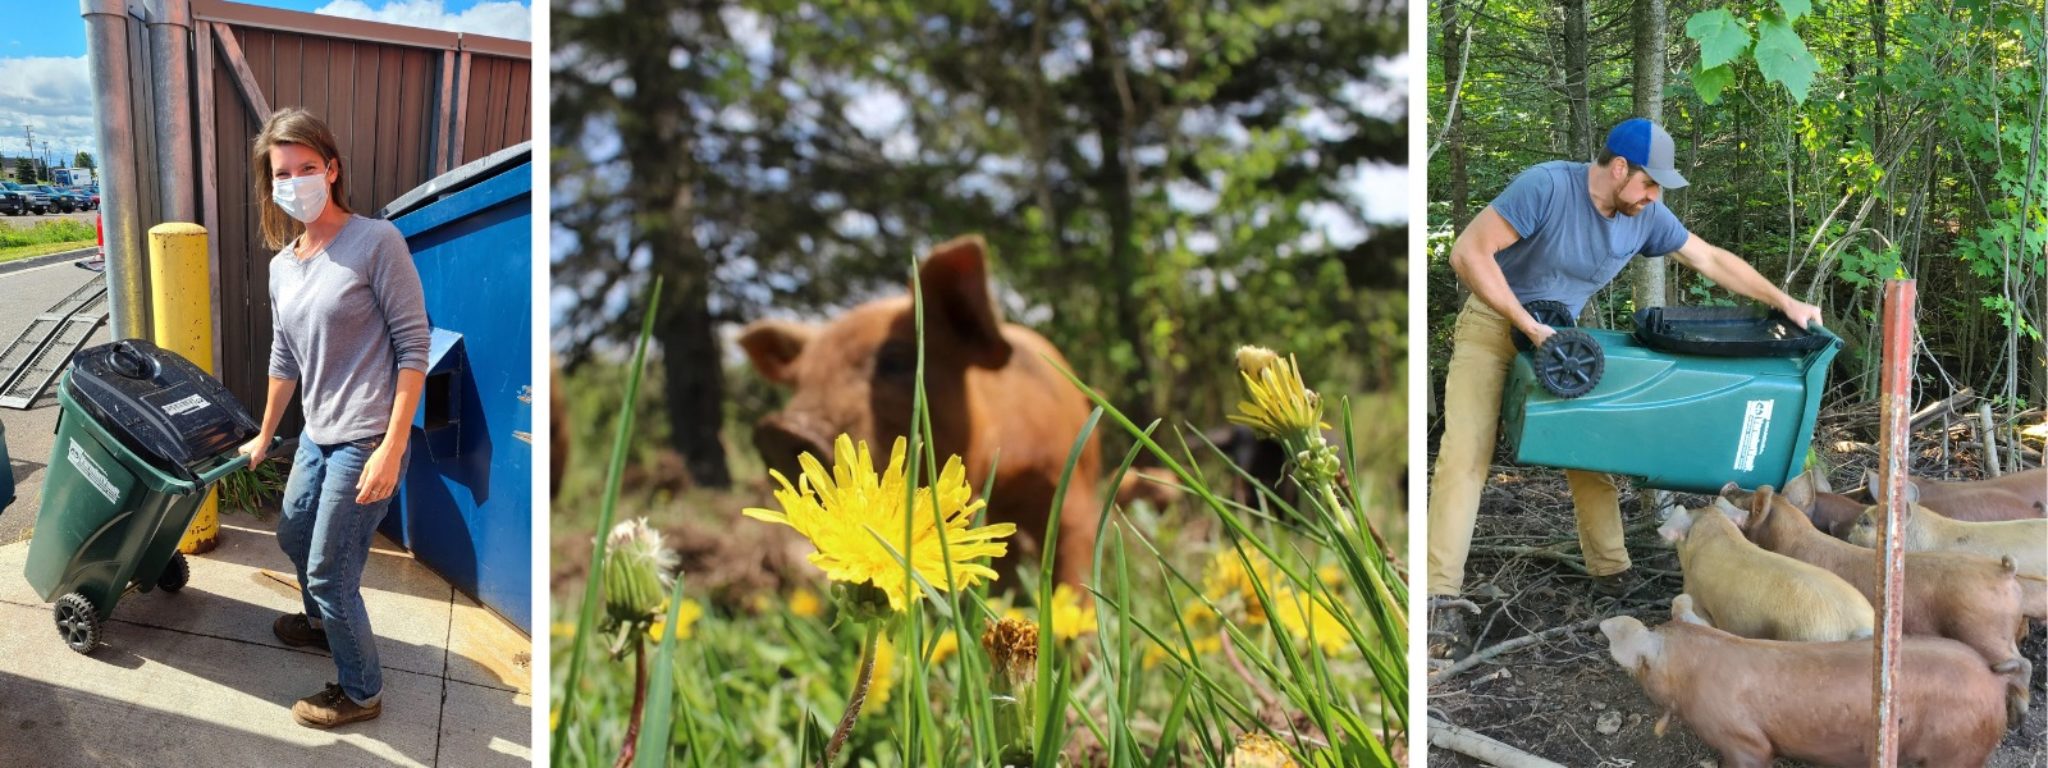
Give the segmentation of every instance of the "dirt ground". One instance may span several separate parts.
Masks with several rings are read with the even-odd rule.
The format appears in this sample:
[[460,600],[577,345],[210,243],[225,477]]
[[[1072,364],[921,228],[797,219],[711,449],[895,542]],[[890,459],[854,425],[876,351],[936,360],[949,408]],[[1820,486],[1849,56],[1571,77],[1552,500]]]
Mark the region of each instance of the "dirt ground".
[[[1429,715],[1570,767],[1605,768],[1717,765],[1717,755],[1677,722],[1660,738],[1652,731],[1659,712],[1624,670],[1613,663],[1597,626],[1587,626],[1502,655],[1447,680],[1430,681]],[[1466,577],[1466,595],[1482,612],[1466,619],[1469,647],[1483,648],[1517,637],[1613,615],[1634,615],[1653,626],[1668,620],[1670,600],[1683,586],[1675,553],[1655,537],[1656,516],[1631,488],[1622,499],[1630,555],[1641,582],[1623,599],[1595,598],[1581,564],[1569,495],[1560,472],[1516,467],[1500,458],[1485,494]],[[2021,649],[2035,664],[2033,705],[2022,727],[2009,731],[1988,767],[2027,768],[2048,765],[2048,632],[2036,623]],[[1847,425],[1877,423],[1866,413],[1825,415],[1816,438],[1838,490],[1861,486],[1862,469],[1875,463],[1874,436]],[[1944,454],[1939,425],[1917,434],[1913,445],[1927,447],[1915,461],[1915,473],[1944,477],[1976,477],[1975,456],[1959,449]],[[1428,752],[1431,766],[1479,766],[1487,764],[1434,746]],[[1678,494],[1679,503],[1704,504],[1709,497]],[[1956,448],[1964,435],[1959,426],[1949,446]],[[1779,766],[1806,765],[1781,759]]]

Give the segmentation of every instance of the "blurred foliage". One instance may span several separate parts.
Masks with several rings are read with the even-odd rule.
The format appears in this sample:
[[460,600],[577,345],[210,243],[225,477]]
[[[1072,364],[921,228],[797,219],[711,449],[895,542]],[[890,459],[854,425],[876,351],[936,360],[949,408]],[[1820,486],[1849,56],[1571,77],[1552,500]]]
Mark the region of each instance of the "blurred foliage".
[[1169,412],[1219,425],[1232,397],[1228,378],[1210,375],[1243,342],[1296,351],[1311,384],[1337,393],[1388,390],[1405,382],[1406,230],[1367,222],[1356,187],[1367,166],[1406,164],[1404,84],[1380,71],[1405,49],[1405,7],[1349,1],[1075,3],[867,2],[561,0],[553,6],[553,121],[555,344],[571,368],[631,336],[632,299],[657,274],[676,290],[656,329],[669,436],[691,472],[707,485],[722,485],[737,447],[719,438],[733,399],[752,412],[758,378],[727,374],[740,359],[728,340],[736,325],[768,315],[820,318],[869,298],[903,290],[910,255],[954,235],[978,231],[990,242],[1004,313],[1060,345],[1078,370],[1141,420]]
[[[2048,66],[2040,5],[2011,0],[1807,3],[1799,2],[1671,3],[1665,23],[1669,53],[1662,121],[1676,139],[1678,168],[1692,184],[1665,199],[1691,231],[1742,256],[1795,296],[1817,304],[1851,347],[1837,362],[1836,379],[1853,399],[1875,396],[1875,327],[1884,280],[1899,275],[1920,281],[1923,384],[1944,391],[1968,385],[2011,401],[2041,405],[2048,390],[2041,325],[2048,308],[2048,166],[2040,131]],[[1568,157],[1558,8],[1548,2],[1464,0],[1457,10],[1470,35],[1454,29],[1447,39],[1469,39],[1456,131],[1444,131],[1449,92],[1441,50],[1429,60],[1430,137],[1463,142],[1465,167],[1453,167],[1453,152],[1433,150],[1430,160],[1429,309],[1431,329],[1447,328],[1463,298],[1446,260],[1456,230],[1447,181],[1461,173],[1468,182],[1467,216],[1475,214],[1519,172],[1537,162]],[[1630,1],[1590,0],[1587,87],[1594,124],[1599,131],[1632,115]],[[1673,264],[1670,300],[1682,304],[1727,303],[1732,294]],[[1588,303],[1589,320],[1611,327],[1625,325],[1634,308],[1626,278]],[[1780,29],[1767,49],[1762,30],[1796,20],[1797,41],[1818,67],[1809,86],[1765,60],[1800,64]],[[1448,335],[1431,341],[1432,370],[1439,371],[1448,354]],[[1717,46],[1703,60],[1701,39]],[[1435,0],[1432,19],[1446,9]]]

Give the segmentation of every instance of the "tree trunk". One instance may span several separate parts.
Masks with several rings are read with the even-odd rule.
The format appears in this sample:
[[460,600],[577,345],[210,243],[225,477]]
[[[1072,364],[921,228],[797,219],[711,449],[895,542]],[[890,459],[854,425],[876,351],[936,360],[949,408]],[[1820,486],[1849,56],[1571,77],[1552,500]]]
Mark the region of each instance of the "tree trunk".
[[[691,149],[690,115],[680,96],[688,75],[669,64],[671,41],[665,25],[647,25],[638,44],[629,47],[627,70],[636,88],[627,100],[630,118],[619,120],[621,139],[633,158],[630,197],[638,225],[635,240],[648,251],[649,262],[666,281],[665,294],[653,333],[662,353],[664,409],[668,417],[672,446],[681,454],[695,486],[727,488],[731,481],[721,436],[724,402],[722,360],[709,305],[711,266],[692,238],[694,158]],[[633,0],[634,13],[650,19],[664,19],[672,15],[664,2]]]
[[[1634,0],[1632,10],[1635,33],[1633,63],[1633,108],[1636,115],[1662,124],[1663,89],[1666,60],[1665,30],[1666,0]],[[1639,259],[1632,267],[1633,298],[1636,308],[1665,306],[1668,302],[1666,260],[1660,256],[1653,258]]]
[[1150,272],[1141,262],[1143,253],[1137,246],[1134,210],[1136,171],[1130,152],[1134,115],[1120,54],[1114,43],[1120,37],[1108,9],[1090,14],[1091,122],[1101,146],[1101,164],[1092,183],[1109,225],[1107,298],[1110,302],[1111,338],[1131,345],[1134,363],[1123,375],[1121,401],[1135,423],[1148,425],[1157,411],[1152,376],[1154,365],[1141,312],[1143,299],[1136,285],[1140,275]]
[[[1454,229],[1461,229],[1469,223],[1467,158],[1459,126],[1462,121],[1458,112],[1449,112],[1446,116],[1444,135],[1444,147],[1448,151],[1449,176],[1447,183],[1451,212],[1450,221]],[[1459,0],[1438,0],[1441,4],[1441,20],[1442,42],[1439,46],[1447,91],[1444,96],[1448,106],[1459,85],[1462,76],[1461,63],[1464,52],[1464,41],[1460,24]]]
[[1589,39],[1587,27],[1587,0],[1565,0],[1561,6],[1563,21],[1564,74],[1563,83],[1569,112],[1568,149],[1574,159],[1589,161],[1593,159],[1592,127],[1589,92]]

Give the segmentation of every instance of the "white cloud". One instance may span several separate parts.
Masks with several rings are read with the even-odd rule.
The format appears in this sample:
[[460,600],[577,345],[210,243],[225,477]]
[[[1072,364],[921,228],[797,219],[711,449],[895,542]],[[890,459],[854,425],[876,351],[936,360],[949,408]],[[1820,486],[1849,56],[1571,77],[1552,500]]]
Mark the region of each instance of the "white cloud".
[[68,165],[73,154],[80,150],[90,151],[97,144],[89,69],[85,56],[73,57],[26,57],[0,58],[0,153],[11,157],[25,154],[26,133],[24,126],[33,126],[39,154],[41,143],[48,141],[52,162]]
[[444,0],[385,0],[379,9],[364,0],[334,0],[317,9],[313,13],[419,27],[478,34],[530,41],[532,33],[531,11],[524,3],[502,0],[486,0],[460,12],[452,13],[446,9]]

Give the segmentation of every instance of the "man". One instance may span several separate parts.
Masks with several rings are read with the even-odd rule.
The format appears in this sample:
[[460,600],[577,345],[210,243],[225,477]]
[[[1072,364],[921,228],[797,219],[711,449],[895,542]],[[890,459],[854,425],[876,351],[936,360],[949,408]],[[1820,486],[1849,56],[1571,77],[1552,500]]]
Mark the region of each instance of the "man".
[[[1429,495],[1429,593],[1435,606],[1432,634],[1457,638],[1461,621],[1454,602],[1460,591],[1482,491],[1494,450],[1502,389],[1516,351],[1510,334],[1517,330],[1539,345],[1555,331],[1534,319],[1523,304],[1540,300],[1561,301],[1576,318],[1584,303],[1636,256],[1674,253],[1678,261],[1720,285],[1776,308],[1800,327],[1820,319],[1818,307],[1791,298],[1737,256],[1688,232],[1660,199],[1664,189],[1680,189],[1688,183],[1673,167],[1673,143],[1667,132],[1647,119],[1635,118],[1613,128],[1596,163],[1553,161],[1527,168],[1459,234],[1449,260],[1460,281],[1473,293],[1457,319],[1444,397],[1445,428]],[[1585,564],[1599,592],[1618,595],[1629,590],[1628,561],[1614,480],[1606,474],[1567,470]]]

